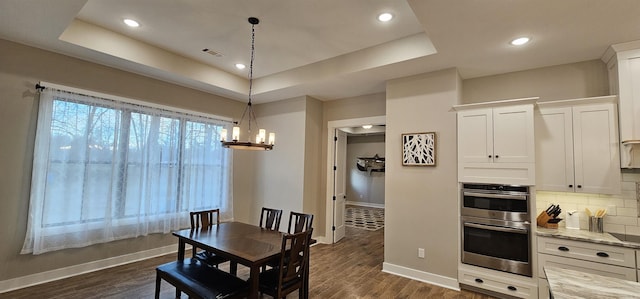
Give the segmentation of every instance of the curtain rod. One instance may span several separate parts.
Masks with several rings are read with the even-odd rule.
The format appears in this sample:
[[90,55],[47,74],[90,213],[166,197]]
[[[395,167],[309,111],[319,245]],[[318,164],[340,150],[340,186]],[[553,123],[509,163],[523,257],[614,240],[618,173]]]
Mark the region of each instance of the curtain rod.
[[45,88],[45,86],[41,85],[38,83],[36,83],[35,87],[37,92],[42,92]]
[[[234,124],[238,124],[238,121],[213,117],[200,112],[194,111],[184,110],[179,108],[171,107],[171,108],[176,110],[170,110],[164,107],[158,107],[151,103],[146,103],[142,101],[130,99],[125,98],[117,96],[109,95],[102,96],[101,93],[95,93],[101,95],[93,95],[80,92],[77,88],[69,87],[73,90],[66,90],[61,86],[55,85],[54,89],[66,92],[73,93],[83,96],[102,98],[107,100],[114,101],[114,99],[109,99],[105,96],[110,96],[116,98],[127,99],[125,100],[119,100],[129,104],[143,106],[151,108],[160,109],[175,113],[175,112],[188,114],[193,116],[202,117],[218,121],[230,123]],[[40,93],[44,91],[45,88],[49,88],[44,85],[40,84],[42,81],[35,84],[36,92]],[[92,91],[87,93],[93,93]]]

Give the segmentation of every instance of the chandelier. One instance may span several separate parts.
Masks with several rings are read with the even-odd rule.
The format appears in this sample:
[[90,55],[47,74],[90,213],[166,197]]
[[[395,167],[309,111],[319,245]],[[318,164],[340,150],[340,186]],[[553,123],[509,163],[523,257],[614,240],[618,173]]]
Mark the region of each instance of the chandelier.
[[[252,104],[252,94],[253,72],[255,45],[255,31],[254,26],[259,23],[259,18],[251,17],[247,20],[251,25],[251,29],[252,33],[251,38],[251,55],[249,73],[249,84],[248,103],[237,125],[233,127],[231,141],[227,141],[228,133],[226,129],[221,129],[221,140],[222,146],[226,148],[248,150],[272,150],[275,142],[275,133],[269,133],[267,143],[266,134],[266,130],[260,128],[255,138],[255,143],[251,141],[252,122],[257,128],[258,126]],[[247,141],[240,141],[240,127],[245,119],[247,116],[248,126],[248,137]]]

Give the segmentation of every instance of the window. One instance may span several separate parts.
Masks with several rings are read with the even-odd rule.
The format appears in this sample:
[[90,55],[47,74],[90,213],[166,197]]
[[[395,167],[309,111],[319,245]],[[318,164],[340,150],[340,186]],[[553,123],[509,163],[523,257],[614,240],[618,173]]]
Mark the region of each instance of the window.
[[48,88],[41,94],[37,126],[28,229],[22,253],[39,253],[66,248],[76,247],[157,233],[166,233],[189,226],[188,211],[219,208],[223,218],[230,218],[232,209],[230,190],[230,153],[222,148],[219,139],[220,131],[230,122],[210,117],[133,103],[119,98],[108,99],[103,95],[98,97]]

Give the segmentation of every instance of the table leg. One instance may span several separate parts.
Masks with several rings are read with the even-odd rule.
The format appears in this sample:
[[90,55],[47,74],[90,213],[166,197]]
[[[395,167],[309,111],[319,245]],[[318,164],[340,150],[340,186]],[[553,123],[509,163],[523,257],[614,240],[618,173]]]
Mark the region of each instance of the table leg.
[[179,261],[183,261],[185,256],[185,241],[181,238],[179,238],[179,244],[177,260]]
[[307,264],[304,272],[303,289],[303,298],[308,299],[309,297],[309,280],[310,266],[309,262],[310,262],[309,254],[307,254],[306,261]]
[[250,275],[249,282],[250,286],[249,290],[249,294],[248,298],[255,299],[259,297],[259,280],[260,266],[251,266],[250,269]]
[[230,261],[230,273],[234,275],[237,275],[237,262],[233,261]]

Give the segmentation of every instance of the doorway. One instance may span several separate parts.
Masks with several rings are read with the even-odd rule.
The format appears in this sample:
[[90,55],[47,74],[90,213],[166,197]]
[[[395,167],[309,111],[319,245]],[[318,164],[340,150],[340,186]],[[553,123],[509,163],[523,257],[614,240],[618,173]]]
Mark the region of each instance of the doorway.
[[361,128],[363,125],[384,126],[385,122],[385,116],[380,116],[376,117],[372,117],[333,121],[328,122],[328,130],[327,143],[328,147],[327,164],[327,184],[326,188],[327,192],[326,205],[326,239],[328,243],[335,243],[344,237],[345,231],[345,206],[349,196],[346,192],[346,178],[348,166],[346,162],[347,132],[356,135],[358,130],[362,134],[366,134],[366,131],[362,131],[356,128]]

